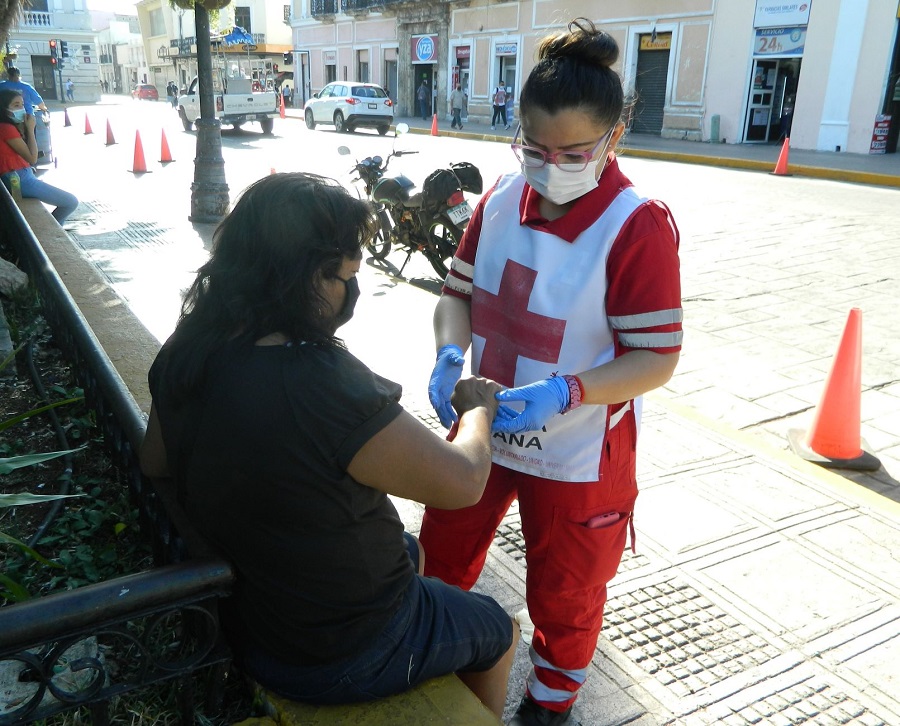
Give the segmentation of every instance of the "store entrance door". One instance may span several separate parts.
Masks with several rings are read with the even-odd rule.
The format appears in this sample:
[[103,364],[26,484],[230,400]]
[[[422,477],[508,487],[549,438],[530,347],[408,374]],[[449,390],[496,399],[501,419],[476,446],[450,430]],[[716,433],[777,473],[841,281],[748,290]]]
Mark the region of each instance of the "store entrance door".
[[801,62],[800,58],[755,60],[749,93],[747,113],[744,128],[744,142],[753,143],[779,142],[790,134]]
[[632,132],[660,135],[663,127],[671,42],[671,33],[641,35],[637,64],[635,83],[636,98],[632,128]]

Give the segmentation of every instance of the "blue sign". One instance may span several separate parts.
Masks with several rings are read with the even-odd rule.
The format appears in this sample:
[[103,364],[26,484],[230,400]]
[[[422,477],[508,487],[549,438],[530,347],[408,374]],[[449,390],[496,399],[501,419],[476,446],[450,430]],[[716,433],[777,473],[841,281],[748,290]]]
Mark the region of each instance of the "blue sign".
[[425,62],[434,60],[436,53],[436,46],[434,40],[434,36],[422,36],[414,40],[413,46],[414,62]]

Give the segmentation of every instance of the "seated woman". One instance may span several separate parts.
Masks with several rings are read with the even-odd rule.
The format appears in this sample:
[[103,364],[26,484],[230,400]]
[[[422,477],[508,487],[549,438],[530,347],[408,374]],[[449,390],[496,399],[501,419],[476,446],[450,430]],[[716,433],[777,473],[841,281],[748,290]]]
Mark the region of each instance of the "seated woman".
[[460,424],[453,442],[442,439],[399,405],[400,386],[375,374],[349,353],[335,331],[351,317],[360,292],[357,281],[362,246],[376,233],[377,223],[368,204],[351,196],[334,181],[302,173],[270,175],[251,185],[216,231],[213,252],[186,295],[179,323],[152,366],[149,377],[153,403],[141,457],[142,469],[150,477],[174,476],[191,523],[236,567],[236,588],[223,613],[223,624],[243,669],[265,687],[294,700],[318,703],[346,703],[370,700],[407,690],[428,679],[454,672],[499,718],[519,630],[496,601],[417,574],[418,546],[410,546],[388,493],[442,508],[462,508],[480,500],[490,468],[489,430],[496,408],[497,384],[474,378],[459,382],[453,400]]
[[11,174],[19,177],[21,193],[24,198],[34,198],[56,207],[51,213],[61,225],[78,206],[78,200],[73,194],[46,183],[35,176],[32,166],[38,160],[38,148],[34,130],[36,123],[35,116],[26,113],[22,93],[17,90],[2,89],[0,93],[0,176],[8,187]]

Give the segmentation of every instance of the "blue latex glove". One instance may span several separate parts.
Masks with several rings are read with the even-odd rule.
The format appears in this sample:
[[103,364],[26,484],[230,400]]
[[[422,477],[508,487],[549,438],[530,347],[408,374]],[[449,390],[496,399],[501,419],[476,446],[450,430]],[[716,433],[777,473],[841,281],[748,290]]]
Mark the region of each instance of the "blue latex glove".
[[570,394],[568,385],[562,376],[557,376],[516,388],[506,389],[495,394],[495,398],[502,403],[517,401],[525,401],[524,411],[518,412],[508,406],[500,406],[492,424],[492,432],[508,434],[540,430],[551,417],[562,412],[570,405]]
[[449,344],[440,348],[437,354],[437,360],[429,381],[428,390],[429,399],[444,427],[449,429],[458,418],[451,404],[450,399],[456,384],[460,380],[465,359],[463,352],[457,345]]

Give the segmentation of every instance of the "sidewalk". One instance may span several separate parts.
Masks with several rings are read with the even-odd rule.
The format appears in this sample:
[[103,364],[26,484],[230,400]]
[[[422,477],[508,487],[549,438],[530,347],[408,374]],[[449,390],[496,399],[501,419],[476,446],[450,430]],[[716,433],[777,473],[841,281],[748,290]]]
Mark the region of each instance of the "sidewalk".
[[[620,144],[619,150],[620,155],[687,163],[703,164],[727,168],[773,171],[782,148],[782,143],[760,144],[718,144],[663,138],[651,135],[629,133]],[[861,154],[791,149],[789,153],[788,173],[810,177],[865,184],[900,187],[900,154]],[[465,123],[462,131],[450,129],[450,121],[439,116],[438,133],[442,136],[504,142],[511,142],[517,128],[515,120],[509,130],[499,127],[493,131],[487,123]],[[395,123],[403,122],[409,124],[411,133],[431,133],[431,120],[423,120],[417,117],[397,117]],[[303,120],[303,109],[286,109],[286,117]]]
[[[751,434],[739,432],[672,397],[651,394],[645,402],[639,455],[636,553],[628,551],[609,590],[606,621],[589,676],[569,724],[582,726],[732,724],[900,724],[900,505],[833,472],[805,462]],[[500,526],[478,589],[491,594],[512,614],[524,607],[525,570],[521,526],[514,508]],[[714,145],[631,136],[624,153],[723,166],[752,163],[773,169],[779,150],[776,146]],[[791,151],[791,163],[837,179],[867,183],[886,177],[900,187],[900,157]],[[427,400],[418,365],[391,369],[403,356],[387,337],[403,331],[386,330],[366,352],[384,363],[381,372],[404,385],[403,405],[438,432],[440,427]],[[468,123],[460,133],[439,120],[439,135],[508,141],[513,133]],[[510,686],[508,717],[522,694],[529,663],[525,646],[519,649]],[[429,292],[398,284],[389,293],[406,301],[409,310],[428,307]],[[397,506],[410,531],[419,531],[421,506],[400,501]],[[160,217],[160,238],[177,235],[172,219]],[[399,118],[417,133],[430,133],[430,122]],[[109,212],[98,204],[83,207],[98,218]],[[382,289],[367,302],[375,309],[385,297]],[[881,256],[888,278],[894,256]],[[287,115],[302,122],[302,110],[292,108]],[[77,244],[87,244],[77,230],[69,234]],[[895,243],[886,239],[879,249],[890,250]],[[829,341],[826,359],[834,353]]]

